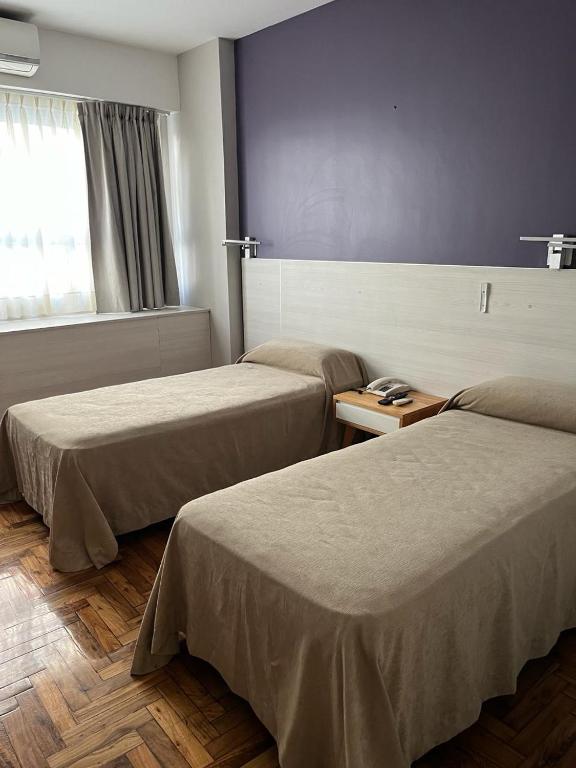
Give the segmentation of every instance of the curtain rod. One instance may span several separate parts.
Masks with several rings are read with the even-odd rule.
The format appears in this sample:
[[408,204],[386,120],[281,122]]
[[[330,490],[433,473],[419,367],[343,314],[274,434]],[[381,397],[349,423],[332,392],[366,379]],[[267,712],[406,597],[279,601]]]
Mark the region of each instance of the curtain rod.
[[13,92],[25,95],[47,97],[56,97],[68,101],[87,103],[94,102],[114,104],[125,106],[136,106],[154,112],[158,114],[167,116],[171,114],[170,111],[152,107],[97,98],[76,96],[54,92],[34,90],[12,86],[0,86],[0,91],[9,92]]

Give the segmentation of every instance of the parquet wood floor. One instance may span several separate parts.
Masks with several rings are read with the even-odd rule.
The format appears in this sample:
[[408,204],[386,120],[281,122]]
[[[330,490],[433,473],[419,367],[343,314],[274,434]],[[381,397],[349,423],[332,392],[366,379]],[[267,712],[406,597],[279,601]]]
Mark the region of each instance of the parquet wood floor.
[[[120,538],[122,560],[99,571],[93,569],[77,574],[61,574],[51,570],[47,558],[47,531],[36,514],[24,504],[0,505],[0,768],[279,768],[274,742],[244,701],[233,695],[213,668],[183,654],[162,670],[141,679],[129,675],[131,657],[143,610],[167,539],[168,524]],[[547,658],[530,663],[521,674],[516,695],[488,701],[477,724],[417,762],[414,768],[576,768],[576,632],[565,633]]]

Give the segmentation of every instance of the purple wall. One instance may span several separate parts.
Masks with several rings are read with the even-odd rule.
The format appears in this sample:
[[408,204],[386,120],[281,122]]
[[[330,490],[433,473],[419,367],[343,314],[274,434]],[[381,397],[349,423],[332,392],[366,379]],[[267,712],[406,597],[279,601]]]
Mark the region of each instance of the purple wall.
[[242,231],[264,241],[261,257],[536,266],[545,266],[545,245],[519,244],[520,235],[576,232],[576,0],[339,0],[236,42]]

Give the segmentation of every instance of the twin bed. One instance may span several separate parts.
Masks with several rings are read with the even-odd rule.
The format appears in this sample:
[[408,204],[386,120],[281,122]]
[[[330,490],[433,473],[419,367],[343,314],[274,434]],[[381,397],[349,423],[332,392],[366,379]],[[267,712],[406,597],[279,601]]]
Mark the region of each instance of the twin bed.
[[146,612],[134,657],[133,674],[145,674],[167,663],[185,638],[188,651],[219,669],[231,688],[246,699],[276,739],[282,768],[407,768],[413,760],[474,722],[485,699],[514,691],[518,672],[528,659],[547,654],[562,630],[576,626],[576,389],[516,378],[476,387],[455,397],[442,414],[390,435],[254,479],[187,504],[176,519]]
[[145,614],[133,661],[133,674],[146,674],[169,662],[185,642],[189,652],[215,665],[235,692],[247,699],[278,742],[281,768],[401,768],[475,721],[485,699],[514,691],[518,671],[528,659],[548,653],[561,631],[576,624],[576,387],[512,378],[477,386],[454,397],[439,416],[352,448],[322,455],[337,445],[335,427],[330,418],[332,393],[361,385],[365,372],[353,354],[299,343],[277,342],[248,353],[240,365],[24,404],[10,409],[1,426],[0,500],[23,495],[51,527],[50,555],[53,566],[66,571],[109,562],[117,555],[115,534],[140,528],[178,513]]
[[353,353],[312,344],[286,341],[269,342],[245,355],[237,365],[111,387],[25,403],[9,408],[0,426],[0,502],[25,498],[50,528],[49,558],[54,569],[74,572],[91,566],[101,567],[114,560],[118,554],[117,536],[175,516],[185,502],[260,474],[304,460],[337,446],[337,433],[331,414],[332,394],[364,384],[365,376],[362,364]]

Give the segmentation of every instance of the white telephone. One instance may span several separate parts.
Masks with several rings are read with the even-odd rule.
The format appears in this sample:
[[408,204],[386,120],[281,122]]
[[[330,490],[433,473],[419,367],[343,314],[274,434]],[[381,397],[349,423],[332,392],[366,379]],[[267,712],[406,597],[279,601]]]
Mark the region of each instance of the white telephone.
[[406,394],[412,389],[411,386],[400,381],[394,377],[383,377],[373,381],[366,386],[366,391],[381,395],[383,398]]

